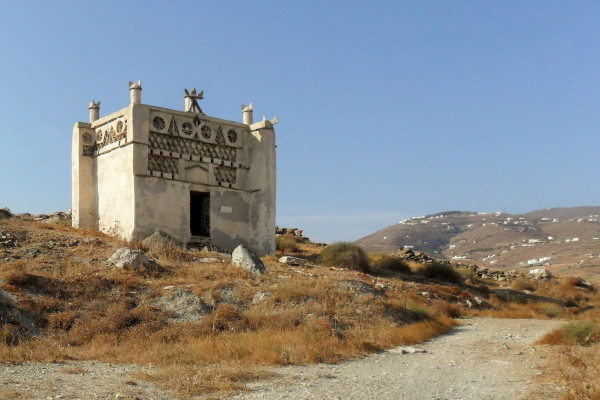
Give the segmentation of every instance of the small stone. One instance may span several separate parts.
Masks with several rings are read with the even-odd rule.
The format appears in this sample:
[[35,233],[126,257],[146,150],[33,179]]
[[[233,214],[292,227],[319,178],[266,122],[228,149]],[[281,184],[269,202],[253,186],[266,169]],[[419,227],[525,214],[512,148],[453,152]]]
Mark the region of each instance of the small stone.
[[205,258],[201,258],[197,261],[199,262],[202,263],[213,263],[221,261],[217,258],[211,257],[206,257]]
[[281,263],[292,265],[302,266],[306,264],[307,264],[308,260],[302,258],[291,256],[283,256],[279,258],[278,262]]

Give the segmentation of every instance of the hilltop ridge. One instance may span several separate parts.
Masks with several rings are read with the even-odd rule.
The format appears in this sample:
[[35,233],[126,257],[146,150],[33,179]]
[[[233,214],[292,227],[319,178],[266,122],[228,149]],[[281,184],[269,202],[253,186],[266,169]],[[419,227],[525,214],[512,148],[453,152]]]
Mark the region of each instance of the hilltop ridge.
[[600,207],[594,206],[540,209],[523,214],[488,213],[465,211],[448,211],[407,219],[355,241],[368,251],[393,252],[403,247],[413,248],[439,258],[497,268],[525,268],[542,265],[550,268],[555,272],[583,275],[600,273],[595,267],[600,266]]

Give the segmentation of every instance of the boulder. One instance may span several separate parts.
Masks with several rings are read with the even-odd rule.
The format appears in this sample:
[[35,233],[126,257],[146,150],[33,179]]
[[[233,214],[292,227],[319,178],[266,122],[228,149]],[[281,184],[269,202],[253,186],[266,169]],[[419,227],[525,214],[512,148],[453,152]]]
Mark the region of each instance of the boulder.
[[199,322],[205,315],[210,314],[211,310],[209,306],[199,297],[187,289],[182,289],[172,286],[168,286],[163,288],[167,293],[155,301],[153,305],[171,313],[172,315],[171,322]]
[[283,256],[279,258],[278,262],[281,263],[292,265],[302,266],[306,264],[307,264],[308,260],[302,258],[290,256]]
[[260,275],[265,274],[265,268],[264,264],[260,259],[254,252],[244,245],[239,245],[233,250],[232,255],[232,264],[235,265],[256,275]]
[[51,224],[56,223],[70,219],[71,217],[69,214],[59,211],[57,212],[56,212],[51,215],[44,215],[42,214],[36,218],[34,218],[40,221],[40,222],[45,223]]
[[156,231],[151,235],[142,240],[142,245],[149,249],[159,250],[164,248],[171,244],[179,245],[179,242],[170,235],[164,232]]
[[133,250],[127,247],[123,247],[116,250],[108,260],[108,264],[115,266],[115,267],[138,272],[155,274],[164,272],[165,270],[162,266],[154,261],[147,258],[147,256],[142,252],[137,250]]

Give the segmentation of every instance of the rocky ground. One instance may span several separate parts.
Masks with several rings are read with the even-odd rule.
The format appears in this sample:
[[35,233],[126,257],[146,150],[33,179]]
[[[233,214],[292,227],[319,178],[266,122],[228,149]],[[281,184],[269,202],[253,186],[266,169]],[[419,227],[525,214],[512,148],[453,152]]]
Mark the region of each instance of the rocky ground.
[[[275,368],[277,378],[252,384],[249,392],[234,396],[237,400],[274,399],[485,399],[553,398],[558,395],[560,388],[542,384],[547,350],[544,346],[532,346],[535,340],[562,323],[555,320],[476,319],[467,320],[447,334],[425,344],[410,348],[397,348],[358,360],[341,363]],[[0,397],[18,399],[171,399],[177,398],[173,393],[165,391],[142,379],[145,372],[151,372],[152,366],[121,365],[89,361],[85,362],[44,364],[40,363],[0,364]]]

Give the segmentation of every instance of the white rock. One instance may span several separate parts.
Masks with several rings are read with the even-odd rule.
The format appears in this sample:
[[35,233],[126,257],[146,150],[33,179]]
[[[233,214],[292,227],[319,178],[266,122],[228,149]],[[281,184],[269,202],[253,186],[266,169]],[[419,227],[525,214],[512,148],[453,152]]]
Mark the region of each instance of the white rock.
[[127,247],[123,247],[116,250],[108,260],[108,263],[118,268],[122,268],[126,270],[132,270],[140,272],[159,272],[163,270],[162,266],[155,262],[156,261],[149,260],[143,252],[131,249]]
[[240,267],[254,274],[259,275],[265,274],[265,268],[264,264],[260,259],[254,252],[244,245],[240,245],[236,247],[232,253],[232,264]]

